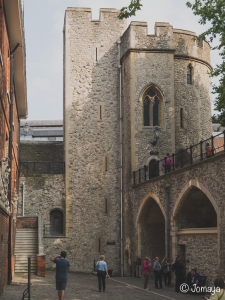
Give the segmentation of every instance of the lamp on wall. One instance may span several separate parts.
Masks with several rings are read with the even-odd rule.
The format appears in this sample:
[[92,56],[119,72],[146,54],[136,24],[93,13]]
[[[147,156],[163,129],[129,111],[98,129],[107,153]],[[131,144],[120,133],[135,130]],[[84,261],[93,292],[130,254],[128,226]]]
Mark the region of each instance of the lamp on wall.
[[149,143],[154,147],[155,147],[157,143],[159,138],[160,138],[159,133],[160,135],[161,129],[157,126],[156,126],[153,132],[154,134],[153,139],[154,140]]

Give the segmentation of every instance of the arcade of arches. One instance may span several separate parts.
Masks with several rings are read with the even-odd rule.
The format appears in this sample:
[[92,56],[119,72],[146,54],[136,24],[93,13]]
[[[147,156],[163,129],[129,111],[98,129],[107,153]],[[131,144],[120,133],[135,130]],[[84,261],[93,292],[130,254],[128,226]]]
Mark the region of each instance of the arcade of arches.
[[[202,184],[197,178],[185,182],[186,177],[179,172],[175,175],[171,173],[164,178],[154,179],[147,184],[141,185],[135,189],[134,195],[143,195],[139,202],[139,205],[136,217],[136,231],[137,235],[136,244],[136,256],[142,258],[148,255],[153,263],[155,255],[159,257],[161,261],[166,253],[167,247],[167,230],[165,185],[169,183],[170,189],[170,203],[169,216],[170,232],[169,245],[172,262],[178,254],[183,257],[187,271],[196,266],[200,273],[208,277],[208,284],[212,283],[218,274],[223,273],[223,254],[222,250],[223,236],[221,233],[221,223],[223,220],[220,216],[220,209],[218,202],[214,199],[219,199],[220,193],[219,186],[213,190],[211,186],[215,187],[212,180],[207,176],[209,183]],[[176,183],[176,193],[174,188]],[[168,178],[167,183],[165,178]],[[212,190],[214,192],[212,197]]]

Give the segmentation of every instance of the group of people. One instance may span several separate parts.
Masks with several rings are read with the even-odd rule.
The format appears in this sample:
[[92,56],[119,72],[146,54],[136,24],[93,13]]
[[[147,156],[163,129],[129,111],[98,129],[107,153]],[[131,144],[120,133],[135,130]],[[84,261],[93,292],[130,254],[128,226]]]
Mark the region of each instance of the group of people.
[[[165,287],[171,287],[171,272],[174,272],[176,276],[175,288],[175,292],[181,292],[180,288],[183,283],[187,284],[190,291],[193,286],[200,285],[200,283],[202,276],[197,272],[197,268],[192,268],[191,271],[186,274],[184,265],[183,260],[180,256],[177,257],[175,262],[170,263],[166,254],[160,264],[159,257],[155,257],[154,262],[152,267],[152,265],[149,258],[147,256],[142,262],[142,271],[144,278],[144,289],[149,290],[148,286],[149,273],[153,270],[155,277],[155,289],[163,289],[162,282],[162,278],[164,278]],[[214,282],[215,288],[219,287],[219,291],[216,291],[216,293],[210,297],[210,300],[225,300],[224,279],[217,278]],[[204,300],[209,300],[206,296]]]
[[142,270],[144,277],[144,289],[147,290],[148,290],[147,286],[148,284],[149,274],[152,270],[152,267],[155,277],[155,288],[163,288],[162,285],[162,277],[164,277],[165,288],[166,287],[170,287],[171,285],[171,263],[168,262],[168,257],[165,255],[161,263],[159,261],[159,257],[155,257],[154,263],[153,264],[153,268],[152,266],[149,258],[147,256],[144,261],[143,259],[142,266]]
[[[170,263],[166,254],[160,264],[159,257],[155,257],[154,262],[152,267],[149,257],[146,257],[142,262],[142,270],[144,277],[144,289],[148,291],[147,284],[148,286],[149,273],[153,270],[155,277],[155,288],[163,288],[162,283],[162,276],[164,279],[165,287],[171,287],[171,272],[175,272],[176,278],[175,291],[180,293],[180,286],[185,282],[190,288],[195,285],[199,285],[202,276],[198,273],[196,268],[191,269],[191,271],[186,276],[185,272],[185,268],[183,263],[183,259],[179,256],[177,257],[175,262]],[[56,264],[56,289],[58,292],[58,300],[64,300],[65,292],[66,287],[68,278],[67,277],[67,273],[70,266],[69,262],[66,258],[66,252],[62,250],[61,254],[60,254],[50,260]],[[100,255],[100,259],[96,264],[96,268],[98,280],[98,286],[99,292],[105,292],[105,281],[106,277],[109,277],[108,268],[104,255]],[[217,278],[214,282],[215,288],[220,288],[210,298],[210,300],[225,300],[224,279]],[[206,296],[204,300],[209,300]]]

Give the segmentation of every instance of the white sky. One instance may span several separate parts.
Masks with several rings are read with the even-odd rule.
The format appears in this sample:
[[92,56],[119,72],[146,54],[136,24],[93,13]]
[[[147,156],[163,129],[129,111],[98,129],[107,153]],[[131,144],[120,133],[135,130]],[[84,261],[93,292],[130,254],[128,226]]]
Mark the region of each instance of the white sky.
[[[33,0],[24,0],[25,27],[27,76],[28,120],[54,120],[63,118],[63,33],[62,33],[64,17],[64,13],[67,7],[92,7],[92,19],[99,19],[99,8],[120,8],[129,4],[130,0]],[[155,22],[169,22],[173,27],[193,31],[199,34],[204,31],[206,27],[198,23],[199,18],[193,15],[192,10],[186,7],[187,0],[142,0],[143,5],[142,10],[137,12],[136,16],[127,21],[128,26],[131,20],[148,21],[148,30],[150,34],[154,34],[154,26]],[[211,57],[212,67],[221,62],[218,52],[212,50]]]

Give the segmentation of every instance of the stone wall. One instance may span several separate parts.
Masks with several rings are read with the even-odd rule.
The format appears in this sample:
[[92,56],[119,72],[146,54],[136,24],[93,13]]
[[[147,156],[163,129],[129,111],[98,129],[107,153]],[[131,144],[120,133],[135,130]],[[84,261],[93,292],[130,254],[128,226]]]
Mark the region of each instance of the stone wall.
[[[138,250],[138,237],[142,232],[138,226],[142,224],[140,212],[144,210],[148,213],[148,204],[150,200],[156,201],[165,217],[166,214],[166,197],[165,186],[170,185],[170,213],[171,235],[170,244],[171,242],[171,258],[173,261],[178,253],[178,241],[176,219],[179,214],[184,203],[184,199],[188,199],[193,189],[200,190],[211,203],[217,215],[217,224],[218,234],[204,234],[198,239],[199,235],[193,233],[186,236],[182,236],[182,241],[186,243],[186,259],[190,260],[190,267],[196,267],[209,278],[210,282],[214,281],[214,277],[219,269],[223,277],[225,274],[225,256],[224,252],[225,242],[224,236],[225,222],[223,217],[224,213],[224,206],[225,188],[223,182],[218,174],[224,174],[225,164],[225,154],[221,153],[216,156],[209,159],[170,173],[151,180],[142,184],[137,185],[129,189],[125,189],[125,203],[124,214],[125,222],[124,249],[127,249],[126,241],[129,240],[131,260],[141,255],[146,253],[145,250]],[[145,245],[149,250],[150,241],[149,245]],[[125,270],[129,268],[125,264]],[[124,182],[125,187],[128,183]],[[200,209],[196,205],[196,209]]]
[[63,142],[40,142],[34,141],[21,141],[20,144],[20,161],[48,161],[63,162],[64,160],[64,155]]
[[[66,181],[66,202],[67,236],[73,240],[74,245],[71,249],[70,254],[76,257],[76,270],[89,271],[93,269],[93,260],[98,259],[100,252],[105,254],[110,267],[118,273],[120,269],[120,225],[119,142],[119,95],[118,91],[119,69],[118,49],[117,42],[125,29],[125,21],[121,21],[117,18],[119,11],[114,9],[100,9],[100,20],[91,20],[91,10],[83,8],[68,8],[65,15],[64,38],[64,112]],[[115,245],[107,245],[107,241],[115,241]]]

